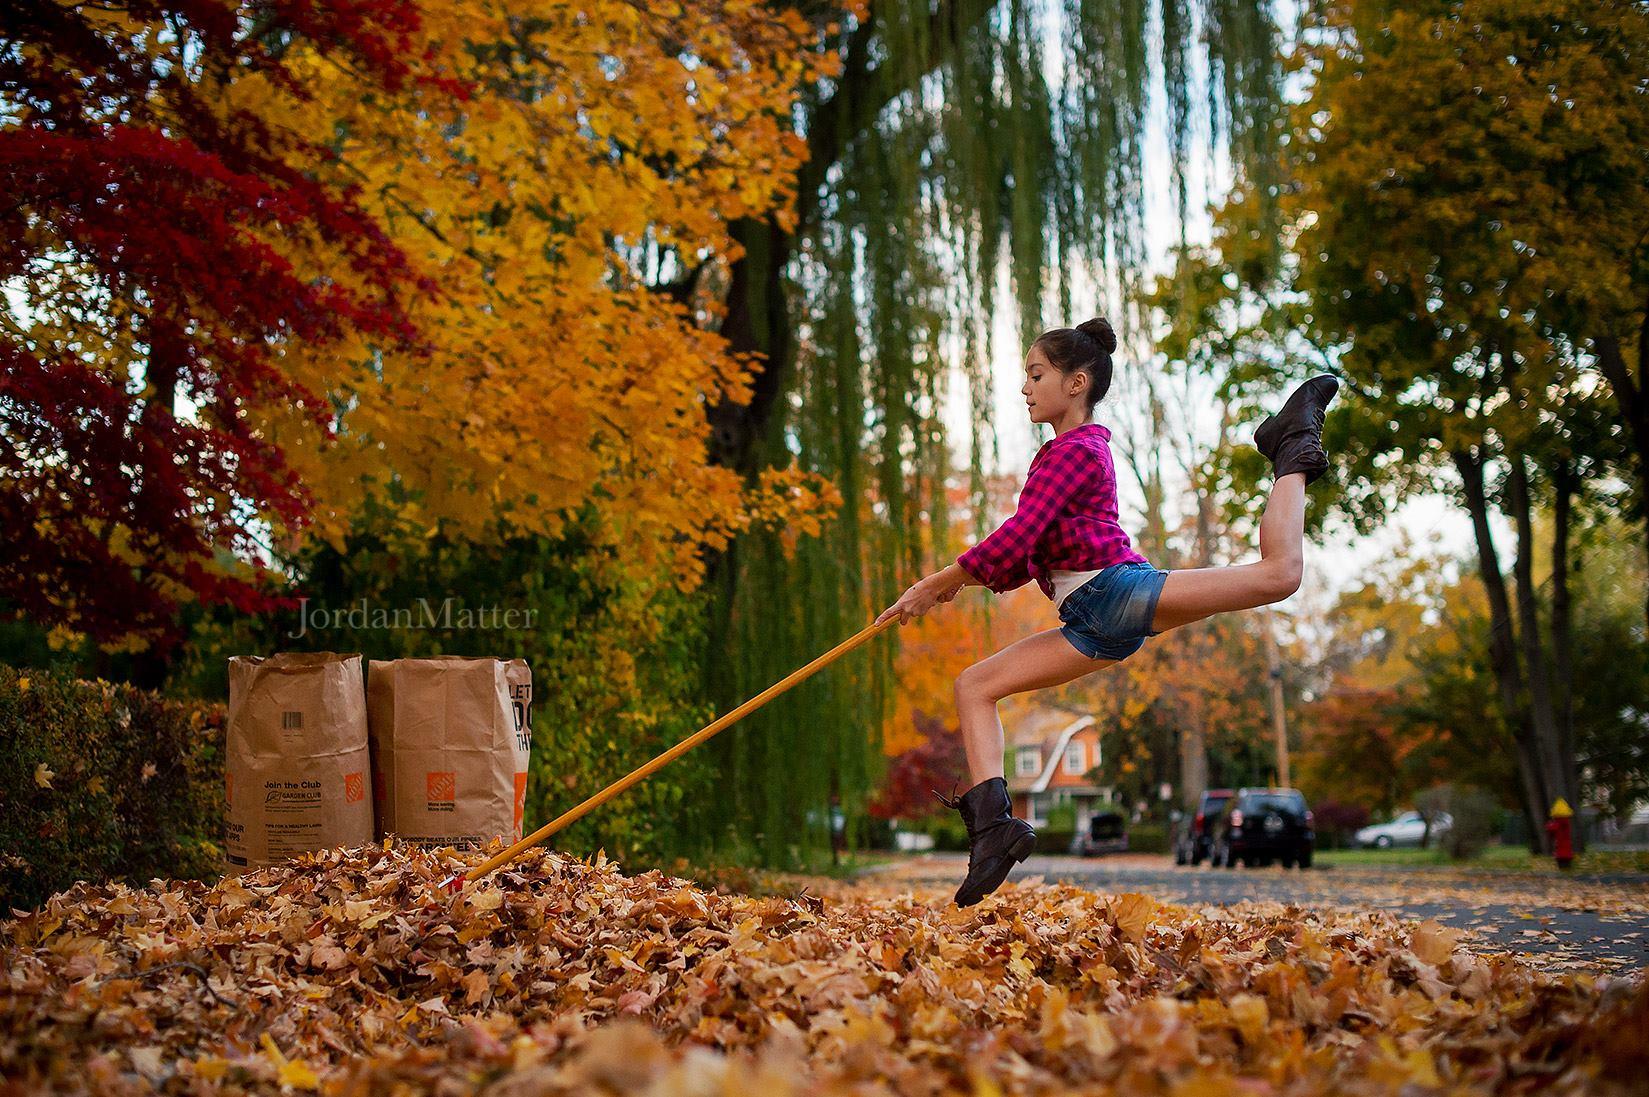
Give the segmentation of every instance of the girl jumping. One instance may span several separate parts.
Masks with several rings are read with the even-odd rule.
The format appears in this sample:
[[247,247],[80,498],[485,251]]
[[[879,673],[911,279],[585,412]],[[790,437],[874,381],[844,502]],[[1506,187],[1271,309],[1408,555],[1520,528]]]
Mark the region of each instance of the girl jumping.
[[1302,579],[1305,488],[1329,468],[1320,438],[1326,409],[1339,384],[1327,373],[1304,382],[1255,430],[1254,445],[1273,463],[1273,485],[1259,527],[1260,560],[1244,565],[1168,571],[1154,567],[1134,548],[1118,521],[1117,490],[1107,428],[1091,417],[1110,387],[1116,336],[1107,319],[1097,317],[1074,328],[1053,329],[1040,335],[1026,355],[1024,394],[1032,423],[1048,423],[1056,434],[1034,456],[1014,515],[947,567],[918,581],[876,619],[878,624],[896,614],[904,624],[974,583],[1001,594],[1034,579],[1056,606],[1062,627],[1033,634],[964,669],[953,687],[973,787],[944,804],[960,811],[969,839],[969,870],[954,899],[959,906],[969,906],[994,891],[1033,848],[1034,830],[1012,814],[1003,768],[1004,734],[996,704],[1009,695],[1060,685],[1127,658],[1149,637],[1216,614],[1280,602],[1296,592]]

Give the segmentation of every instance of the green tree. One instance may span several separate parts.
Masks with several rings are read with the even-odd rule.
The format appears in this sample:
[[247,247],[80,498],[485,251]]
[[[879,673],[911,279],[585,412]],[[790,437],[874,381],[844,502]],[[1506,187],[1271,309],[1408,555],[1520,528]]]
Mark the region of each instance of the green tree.
[[[1412,557],[1340,597],[1327,619],[1332,629],[1323,668],[1332,685],[1325,698],[1309,707],[1302,770],[1313,794],[1388,811],[1412,804],[1418,791],[1442,785],[1491,790],[1505,807],[1519,804],[1514,731],[1498,701],[1498,685],[1490,657],[1492,619],[1483,585],[1462,568],[1462,578],[1449,579],[1454,560]],[[1630,536],[1631,521],[1612,515],[1589,515],[1582,529],[1586,577],[1575,600],[1574,677],[1587,685],[1575,694],[1571,720],[1584,803],[1621,816],[1649,790],[1649,748],[1642,697],[1649,696],[1649,648],[1637,634],[1642,558]],[[1535,561],[1540,618],[1547,621],[1554,610],[1550,558]],[[1554,522],[1549,509],[1535,514],[1542,533]]]
[[[1368,486],[1342,505],[1366,523],[1387,505],[1358,509],[1424,474],[1461,500],[1472,519],[1491,621],[1490,652],[1500,703],[1514,729],[1523,801],[1537,835],[1553,798],[1578,799],[1580,778],[1567,710],[1574,689],[1570,545],[1575,506],[1608,497],[1617,472],[1643,486],[1642,456],[1621,445],[1613,428],[1630,422],[1632,390],[1614,387],[1585,349],[1603,315],[1643,319],[1645,202],[1642,135],[1649,133],[1649,103],[1637,91],[1649,66],[1649,14],[1639,5],[1610,2],[1534,6],[1522,0],[1476,0],[1397,6],[1381,0],[1354,0],[1310,7],[1294,63],[1310,80],[1310,93],[1292,110],[1288,136],[1286,217],[1297,229],[1290,260],[1277,272],[1306,303],[1307,342],[1326,349],[1361,398],[1335,408],[1329,441],[1345,455],[1342,473]],[[1543,629],[1532,569],[1538,550],[1531,515],[1544,498],[1554,509],[1554,613]],[[1489,517],[1498,508],[1512,521],[1516,546],[1509,591]]]

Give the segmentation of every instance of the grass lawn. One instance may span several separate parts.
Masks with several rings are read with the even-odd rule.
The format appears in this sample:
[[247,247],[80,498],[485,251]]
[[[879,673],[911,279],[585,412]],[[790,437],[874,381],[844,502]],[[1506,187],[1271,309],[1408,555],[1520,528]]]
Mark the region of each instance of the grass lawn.
[[836,864],[822,863],[804,872],[784,872],[736,863],[705,864],[678,860],[668,865],[656,866],[671,875],[691,880],[710,890],[754,896],[792,896],[802,887],[821,878],[850,882],[867,868],[904,859],[910,855],[894,851],[862,850],[843,852]]
[[[1554,861],[1549,855],[1533,856],[1522,846],[1490,846],[1471,860],[1452,862],[1441,849],[1402,848],[1385,850],[1359,849],[1336,850],[1320,849],[1315,852],[1315,863],[1326,866],[1449,867],[1495,871],[1559,873]],[[1649,872],[1649,851],[1584,852],[1575,858],[1571,871],[1585,873]]]
[[1440,849],[1399,848],[1385,850],[1363,849],[1328,849],[1318,848],[1313,855],[1315,863],[1325,865],[1356,865],[1401,866],[1444,864],[1449,863]]
[[833,865],[821,866],[818,874],[844,880],[851,880],[857,877],[860,872],[867,868],[899,861],[907,858],[909,854],[900,851],[882,850],[847,851],[842,855],[839,864]]

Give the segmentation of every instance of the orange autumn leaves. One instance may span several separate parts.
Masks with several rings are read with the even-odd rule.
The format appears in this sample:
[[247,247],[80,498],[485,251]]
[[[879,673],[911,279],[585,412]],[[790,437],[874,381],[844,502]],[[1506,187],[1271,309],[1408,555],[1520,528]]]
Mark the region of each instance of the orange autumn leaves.
[[1615,1035],[1649,1021],[1649,994],[1624,978],[1554,976],[1506,955],[1477,954],[1456,930],[1375,913],[1323,912],[1272,904],[1190,910],[1136,894],[1098,895],[1065,885],[1011,884],[973,909],[955,909],[941,890],[823,882],[823,895],[761,898],[713,893],[656,872],[626,877],[613,865],[535,849],[465,901],[440,893],[436,882],[460,862],[438,854],[364,847],[205,886],[157,881],[147,889],[82,885],[0,928],[0,978],[14,1007],[0,1015],[0,1072],[20,1086],[70,1093],[189,1091],[204,1079],[235,1093],[374,1092],[902,1094],[1364,1094],[1525,1092],[1532,1077],[1542,1093],[1626,1095],[1643,1051]]
[[940,722],[954,734],[956,714],[953,690],[956,677],[968,666],[986,657],[1015,640],[1059,623],[1048,601],[1033,584],[1001,596],[992,595],[977,587],[966,587],[957,597],[898,629],[899,648],[895,666],[896,687],[893,710],[883,734],[883,752],[891,758],[921,745],[925,738],[919,729],[921,715]]

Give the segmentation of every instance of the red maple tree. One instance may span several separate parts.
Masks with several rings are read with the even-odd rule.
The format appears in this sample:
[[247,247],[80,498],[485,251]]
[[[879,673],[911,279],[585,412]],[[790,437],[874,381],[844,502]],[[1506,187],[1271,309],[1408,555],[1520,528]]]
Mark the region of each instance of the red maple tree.
[[924,737],[922,742],[892,759],[885,779],[875,798],[866,808],[874,818],[912,820],[928,818],[948,811],[934,795],[935,790],[948,796],[973,784],[968,776],[965,746],[957,729],[919,711],[913,714],[916,730]]
[[[265,520],[302,525],[307,499],[276,448],[251,425],[248,411],[277,402],[300,408],[325,429],[333,416],[325,397],[296,385],[279,367],[283,345],[362,333],[384,346],[411,347],[415,336],[397,300],[412,279],[406,260],[346,188],[316,169],[333,155],[313,138],[274,126],[248,109],[225,107],[224,88],[254,73],[299,96],[303,94],[283,59],[295,38],[348,64],[367,86],[391,93],[412,77],[419,16],[414,0],[267,0],[254,4],[183,0],[127,3],[121,12],[58,0],[8,0],[0,15],[0,276],[10,299],[0,301],[0,518],[8,542],[0,560],[0,598],[33,618],[106,640],[135,634],[168,642],[178,602],[190,598],[267,609],[274,589],[256,533]],[[318,243],[340,259],[333,277],[307,276],[274,245],[285,240]]]

